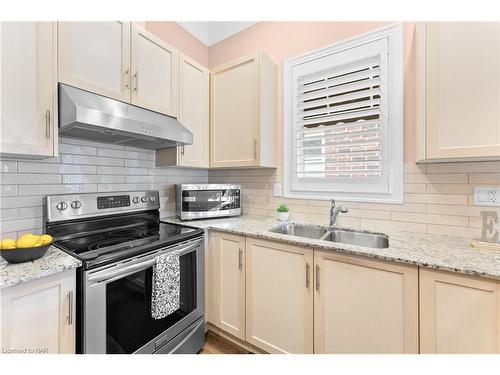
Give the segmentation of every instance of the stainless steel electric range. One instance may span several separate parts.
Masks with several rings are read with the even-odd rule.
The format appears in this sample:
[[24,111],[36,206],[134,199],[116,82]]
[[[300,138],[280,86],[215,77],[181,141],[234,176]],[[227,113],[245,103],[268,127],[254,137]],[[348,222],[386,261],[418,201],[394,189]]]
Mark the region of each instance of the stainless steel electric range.
[[[46,231],[55,238],[55,246],[81,260],[83,265],[77,270],[77,353],[197,353],[203,347],[205,330],[204,319],[204,247],[203,230],[186,226],[162,222],[159,218],[159,195],[157,191],[135,191],[131,192],[55,195],[46,197]],[[180,254],[180,308],[165,318],[156,320],[151,317],[151,299],[153,266],[158,255],[176,249]]]

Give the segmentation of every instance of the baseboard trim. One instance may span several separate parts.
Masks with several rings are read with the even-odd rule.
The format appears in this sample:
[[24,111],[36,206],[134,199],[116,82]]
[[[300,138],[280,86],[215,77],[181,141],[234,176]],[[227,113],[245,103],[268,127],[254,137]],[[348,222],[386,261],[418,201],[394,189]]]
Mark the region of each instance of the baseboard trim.
[[268,353],[258,348],[253,345],[234,336],[226,332],[209,322],[206,322],[206,333],[210,332],[215,334],[219,336],[237,346],[251,353],[256,354],[268,354]]

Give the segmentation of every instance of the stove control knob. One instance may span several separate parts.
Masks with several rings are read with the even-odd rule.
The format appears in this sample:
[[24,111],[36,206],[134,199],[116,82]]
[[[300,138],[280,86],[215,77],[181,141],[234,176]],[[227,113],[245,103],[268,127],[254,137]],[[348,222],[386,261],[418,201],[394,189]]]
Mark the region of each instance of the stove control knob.
[[140,198],[136,196],[136,198],[135,196],[132,200],[134,204],[140,203],[139,202]]
[[76,200],[71,203],[71,207],[74,209],[79,209],[82,205],[82,203],[78,200]]
[[144,196],[141,198],[141,202],[146,203],[147,202],[147,198],[148,197]]
[[68,204],[66,202],[62,201],[56,204],[56,208],[60,211],[61,211],[65,210],[68,206]]
[[155,196],[150,196],[149,199],[150,202],[154,202],[155,200]]

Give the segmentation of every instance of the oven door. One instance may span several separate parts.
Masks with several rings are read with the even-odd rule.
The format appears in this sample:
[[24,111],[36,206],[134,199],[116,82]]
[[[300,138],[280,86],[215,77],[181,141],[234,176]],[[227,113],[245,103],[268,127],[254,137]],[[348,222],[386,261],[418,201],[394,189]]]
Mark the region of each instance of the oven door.
[[[84,302],[82,334],[84,353],[154,353],[176,336],[182,332],[204,315],[204,293],[203,238],[198,238],[180,244],[161,249],[125,261],[84,272],[83,298]],[[151,300],[153,267],[157,255],[177,249],[180,253],[180,308],[165,318],[156,320],[151,317]]]

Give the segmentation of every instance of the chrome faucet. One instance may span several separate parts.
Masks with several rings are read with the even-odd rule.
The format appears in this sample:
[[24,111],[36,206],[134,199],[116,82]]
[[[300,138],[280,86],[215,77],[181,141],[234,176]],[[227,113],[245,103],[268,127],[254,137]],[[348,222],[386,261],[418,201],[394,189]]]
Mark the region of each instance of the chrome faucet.
[[330,217],[330,227],[334,228],[336,221],[337,217],[339,213],[347,213],[348,211],[348,209],[342,206],[338,206],[340,207],[336,208],[336,203],[334,199],[331,200]]

